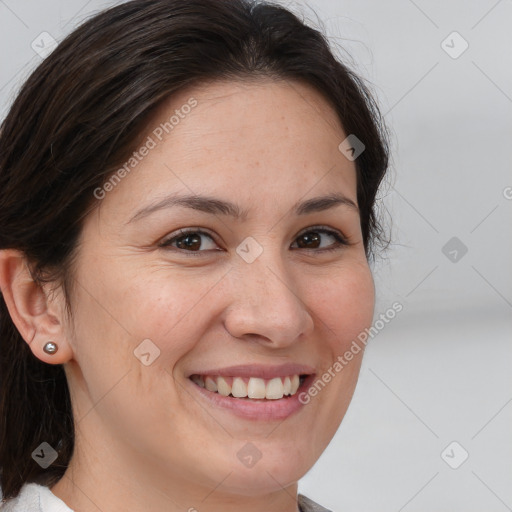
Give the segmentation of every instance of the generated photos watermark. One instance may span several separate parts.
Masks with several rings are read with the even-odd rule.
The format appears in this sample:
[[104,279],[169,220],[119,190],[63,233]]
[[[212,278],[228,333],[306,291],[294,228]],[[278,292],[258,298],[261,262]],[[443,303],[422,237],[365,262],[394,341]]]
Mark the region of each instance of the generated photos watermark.
[[95,188],[93,194],[96,199],[101,200],[120,183],[122,179],[130,173],[163,139],[165,135],[170,133],[191,111],[198,103],[194,97],[190,97],[179,109],[175,109],[174,114],[166,121],[159,124],[146,139],[146,140],[119,169],[112,174],[102,187]]
[[338,355],[335,362],[319,377],[311,385],[307,390],[300,393],[298,397],[299,401],[304,405],[308,404],[330,381],[346,367],[349,363],[362,349],[361,345],[366,346],[369,339],[377,335],[390,321],[396,317],[397,313],[401,312],[403,308],[402,304],[395,301],[392,305],[385,313],[381,313],[379,317],[368,330],[367,328],[359,334],[355,340],[353,340],[349,349],[345,351],[343,355]]

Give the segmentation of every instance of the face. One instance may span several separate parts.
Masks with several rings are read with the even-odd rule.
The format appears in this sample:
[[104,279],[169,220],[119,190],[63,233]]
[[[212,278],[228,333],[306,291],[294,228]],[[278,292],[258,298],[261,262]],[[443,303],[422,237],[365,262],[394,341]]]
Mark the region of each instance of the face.
[[[136,474],[143,479],[175,479],[185,488],[195,486],[248,496],[292,485],[309,470],[330,441],[343,418],[356,385],[362,350],[308,401],[304,394],[348,349],[359,333],[371,324],[374,305],[374,283],[365,256],[357,206],[355,165],[337,149],[346,136],[333,111],[316,91],[298,83],[263,81],[250,83],[218,82],[187,90],[161,106],[140,142],[147,146],[102,197],[99,207],[86,218],[74,270],[76,281],[72,299],[74,316],[67,335],[75,356],[66,366],[77,420],[77,454],[102,467],[106,474]],[[329,195],[332,201],[311,201]],[[177,200],[194,194],[195,200]]]

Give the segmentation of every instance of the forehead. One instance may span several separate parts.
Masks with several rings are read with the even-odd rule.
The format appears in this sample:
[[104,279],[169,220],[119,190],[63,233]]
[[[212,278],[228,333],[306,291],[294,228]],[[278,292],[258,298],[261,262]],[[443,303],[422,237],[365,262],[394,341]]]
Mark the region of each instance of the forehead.
[[174,192],[201,193],[239,200],[247,211],[256,206],[263,207],[262,201],[275,205],[284,201],[295,202],[304,196],[340,190],[356,202],[356,175],[354,162],[347,160],[337,148],[346,136],[335,112],[321,95],[310,86],[296,82],[265,80],[238,82],[215,82],[188,88],[162,103],[148,123],[140,140],[139,149],[147,147],[143,157],[137,160],[113,191],[108,193],[106,202],[117,200],[127,206],[135,206],[146,199],[163,197]]

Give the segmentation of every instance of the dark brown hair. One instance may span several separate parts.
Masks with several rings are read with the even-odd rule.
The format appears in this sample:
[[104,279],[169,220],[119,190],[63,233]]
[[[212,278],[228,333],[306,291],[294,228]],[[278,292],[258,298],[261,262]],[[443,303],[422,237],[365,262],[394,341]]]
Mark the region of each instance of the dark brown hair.
[[[91,18],[67,36],[30,76],[21,89],[0,129],[0,249],[14,248],[25,253],[35,281],[62,284],[69,309],[72,261],[84,217],[99,203],[92,192],[103,185],[134,148],[150,116],[166,98],[189,86],[217,79],[230,80],[269,78],[301,81],[310,84],[332,104],[347,134],[355,134],[367,147],[356,160],[357,194],[366,258],[374,257],[374,244],[385,242],[384,231],[376,215],[376,193],[388,167],[388,147],[386,133],[379,111],[365,83],[334,56],[325,37],[280,5],[250,0],[136,0],[120,4]],[[4,498],[16,497],[25,481],[51,486],[63,476],[74,450],[74,426],[69,391],[63,366],[46,364],[36,358],[13,324],[2,296],[0,306],[0,482]],[[30,455],[44,440],[59,452],[57,460],[45,470]]]

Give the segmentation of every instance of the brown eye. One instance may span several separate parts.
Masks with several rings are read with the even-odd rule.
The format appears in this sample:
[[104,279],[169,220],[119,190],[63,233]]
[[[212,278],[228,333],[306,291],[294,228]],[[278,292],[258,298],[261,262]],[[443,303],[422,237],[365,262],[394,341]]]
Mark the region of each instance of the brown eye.
[[300,236],[298,239],[299,240],[298,245],[300,248],[304,248],[308,249],[313,248],[317,248],[321,241],[321,237],[318,232],[310,231]]
[[187,234],[180,237],[176,238],[178,248],[190,250],[199,250],[201,246],[202,241],[201,240],[201,235],[193,234]]
[[208,247],[204,248],[205,244],[207,246],[209,245],[203,241],[203,237],[207,238],[212,242],[214,247],[217,247],[211,236],[205,232],[200,230],[180,230],[178,235],[169,238],[160,244],[160,247],[169,247],[184,251],[193,252],[203,252],[206,250],[211,250],[213,247]]
[[[315,228],[302,233],[297,238],[297,244],[299,249],[311,250],[310,249],[321,251],[328,251],[337,249],[343,246],[349,245],[348,240],[339,233],[330,229],[320,228]],[[321,247],[323,235],[327,235],[334,240],[334,243],[328,244],[327,246]]]
[[[194,254],[199,255],[204,252],[216,250],[217,246],[211,235],[199,229],[191,229],[189,230],[179,230],[178,234],[170,237],[161,243],[160,247],[178,251],[190,255]],[[325,252],[335,250],[350,245],[346,238],[339,232],[324,228],[315,228],[303,232],[297,238],[297,249],[310,250],[318,252]],[[334,241],[328,244],[329,238]],[[208,239],[210,242],[210,247],[208,247]]]

